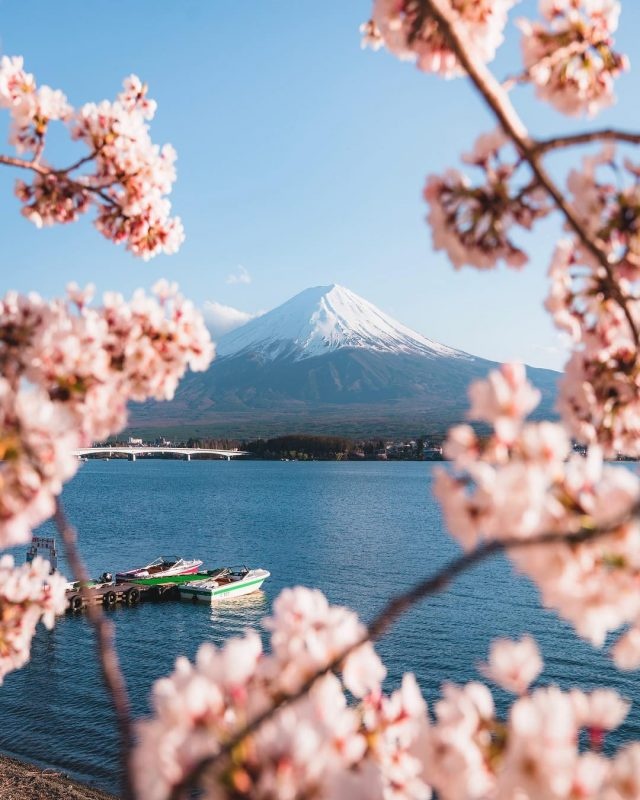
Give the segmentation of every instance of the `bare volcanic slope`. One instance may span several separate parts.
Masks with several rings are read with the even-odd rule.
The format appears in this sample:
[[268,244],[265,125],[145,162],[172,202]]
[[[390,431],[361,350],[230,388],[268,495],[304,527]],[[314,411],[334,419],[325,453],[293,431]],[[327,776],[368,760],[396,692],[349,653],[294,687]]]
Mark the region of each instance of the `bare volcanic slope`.
[[[497,364],[432,341],[388,316],[374,305],[344,287],[335,285],[307,289],[278,307],[220,338],[215,361],[206,373],[190,373],[181,383],[174,402],[150,403],[132,407],[132,427],[147,428],[201,426],[212,431],[242,435],[243,424],[266,433],[297,430],[347,432],[362,434],[440,429],[463,418],[467,405],[466,388],[470,381],[484,375]],[[551,416],[558,372],[530,368],[529,375],[543,393],[540,415]]]

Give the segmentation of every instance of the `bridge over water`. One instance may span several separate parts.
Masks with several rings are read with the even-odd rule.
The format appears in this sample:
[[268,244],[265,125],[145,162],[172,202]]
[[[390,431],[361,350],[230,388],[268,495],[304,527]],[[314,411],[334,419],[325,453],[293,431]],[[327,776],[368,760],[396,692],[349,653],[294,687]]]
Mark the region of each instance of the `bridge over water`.
[[236,449],[232,450],[197,448],[160,446],[107,446],[101,447],[80,448],[73,451],[75,456],[80,457],[99,456],[104,458],[113,455],[126,455],[131,461],[135,461],[138,455],[174,454],[183,457],[187,460],[191,460],[192,456],[203,455],[212,456],[227,460],[248,454],[247,452]]

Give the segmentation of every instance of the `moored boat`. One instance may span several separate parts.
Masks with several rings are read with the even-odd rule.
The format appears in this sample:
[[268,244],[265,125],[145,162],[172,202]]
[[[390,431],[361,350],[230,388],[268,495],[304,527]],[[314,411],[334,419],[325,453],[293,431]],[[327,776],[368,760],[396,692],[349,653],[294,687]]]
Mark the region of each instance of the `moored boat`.
[[200,572],[176,575],[143,577],[131,579],[129,582],[144,586],[153,586],[167,584],[167,583],[182,584],[188,582],[210,579],[219,573],[219,569]]
[[246,566],[222,568],[208,578],[201,580],[192,581],[179,585],[180,599],[188,599],[210,603],[246,595],[259,590],[263,582],[270,576],[270,572],[261,568],[249,570]]
[[192,576],[197,573],[199,569],[202,565],[204,561],[193,559],[189,560],[176,556],[161,556],[145,566],[136,568],[123,572],[116,573],[116,583],[120,583],[138,579],[151,578],[165,578],[183,575],[188,575]]

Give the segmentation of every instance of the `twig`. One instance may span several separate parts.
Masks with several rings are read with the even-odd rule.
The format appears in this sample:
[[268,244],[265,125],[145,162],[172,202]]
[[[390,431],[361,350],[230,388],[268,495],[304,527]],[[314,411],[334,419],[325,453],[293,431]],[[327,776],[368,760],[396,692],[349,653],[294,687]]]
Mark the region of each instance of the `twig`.
[[221,746],[219,751],[199,762],[172,791],[169,800],[179,800],[188,788],[196,785],[205,772],[231,753],[239,744],[273,716],[277,711],[303,697],[321,677],[339,668],[349,654],[368,641],[377,639],[387,632],[403,613],[424,598],[442,591],[456,578],[471,567],[500,552],[527,549],[534,547],[562,543],[572,545],[596,539],[610,533],[640,514],[640,502],[637,502],[627,513],[605,525],[595,528],[586,526],[573,533],[548,532],[528,539],[511,537],[487,542],[452,560],[433,576],[422,581],[389,601],[367,627],[365,635],[345,649],[328,664],[313,674],[294,692],[283,694],[277,702],[259,715]]
[[113,625],[105,616],[100,607],[95,604],[87,586],[89,576],[76,545],[78,535],[66,517],[59,499],[57,499],[54,520],[64,544],[65,552],[75,580],[80,582],[82,596],[85,600],[88,618],[95,630],[98,659],[101,666],[104,683],[111,698],[115,712],[120,736],[120,754],[123,774],[122,779],[125,800],[129,800],[134,797],[131,763],[131,753],[133,745],[133,725],[127,689],[115,646]]
[[50,173],[50,169],[34,161],[19,158],[0,154],[0,164],[3,164],[19,168],[28,169],[42,175],[46,175]]
[[68,177],[69,172],[76,169],[83,164],[91,160],[95,155],[95,153],[76,162],[66,169],[57,170],[44,166],[38,162],[0,154],[0,164],[16,167],[33,171],[43,176],[52,175],[62,176],[67,183],[77,188],[81,191],[88,192],[98,197],[107,204],[119,209],[123,217],[127,217],[122,211],[122,206],[104,191],[118,181],[114,181],[104,186],[94,187],[79,180]]
[[598,141],[619,141],[632,144],[640,145],[640,134],[610,128],[569,135],[555,137],[545,140],[540,140],[536,142],[534,148],[537,153],[545,153],[557,149],[586,144]]
[[605,270],[612,297],[622,308],[636,343],[640,345],[640,333],[627,304],[627,299],[618,285],[612,267],[606,255],[591,237],[582,221],[564,197],[561,191],[541,163],[537,143],[531,138],[525,125],[512,104],[508,94],[482,60],[476,56],[474,48],[452,10],[449,0],[419,0],[423,14],[432,16],[438,24],[441,33],[448,41],[457,58],[497,118],[503,129],[529,164],[540,184],[551,197],[582,244]]

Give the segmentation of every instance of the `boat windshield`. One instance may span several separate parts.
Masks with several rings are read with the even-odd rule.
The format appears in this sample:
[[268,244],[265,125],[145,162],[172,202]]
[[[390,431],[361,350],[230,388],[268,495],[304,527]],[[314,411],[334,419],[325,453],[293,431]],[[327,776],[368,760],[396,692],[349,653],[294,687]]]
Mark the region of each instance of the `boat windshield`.
[[149,564],[147,568],[156,567],[167,567],[172,566],[181,561],[180,557],[176,556],[160,556]]

